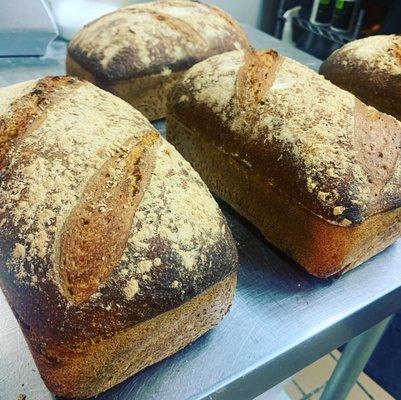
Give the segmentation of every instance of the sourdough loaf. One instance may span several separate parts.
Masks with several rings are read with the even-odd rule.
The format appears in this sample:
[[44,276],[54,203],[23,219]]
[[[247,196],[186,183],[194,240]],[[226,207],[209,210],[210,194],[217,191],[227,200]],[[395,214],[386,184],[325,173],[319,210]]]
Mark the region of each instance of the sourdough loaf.
[[321,65],[320,73],[335,84],[357,96],[362,101],[401,120],[401,36],[391,35],[379,35],[353,41],[336,51]]
[[235,51],[213,57],[192,67],[173,88],[169,96],[167,112],[167,137],[200,174],[210,189],[258,226],[268,240],[289,255],[314,275],[324,277],[348,270],[389,245],[401,234],[401,217],[401,126],[396,119],[365,105],[351,94],[338,88],[311,70],[270,50],[266,51]]
[[248,42],[241,28],[232,18],[216,7],[187,0],[166,0],[133,5],[106,15],[84,27],[72,40],[68,47],[67,64],[67,73],[83,78],[124,99],[152,120],[165,117],[165,102],[168,89],[190,66],[213,55],[236,49],[247,48]]
[[122,100],[88,83],[69,77],[50,77],[0,89],[1,174],[0,189],[0,284],[26,338],[40,372],[49,389],[59,396],[85,398],[105,390],[143,368],[177,351],[219,322],[230,307],[236,280],[237,255],[231,234],[217,205],[199,176],[171,145],[165,141],[142,115]]

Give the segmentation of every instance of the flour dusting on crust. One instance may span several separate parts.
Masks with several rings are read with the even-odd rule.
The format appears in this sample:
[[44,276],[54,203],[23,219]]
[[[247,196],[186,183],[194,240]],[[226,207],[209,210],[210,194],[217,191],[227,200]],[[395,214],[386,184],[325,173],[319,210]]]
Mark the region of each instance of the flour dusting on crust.
[[179,0],[166,0],[133,5],[106,15],[84,27],[72,40],[69,45],[69,54],[81,65],[96,76],[113,80],[127,79],[139,75],[145,75],[149,73],[167,75],[174,71],[186,69],[197,62],[210,56],[227,51],[248,47],[247,39],[238,24],[222,11],[214,7],[196,2]]
[[[330,223],[345,226],[361,222],[365,217],[386,205],[382,199],[390,192],[395,202],[400,202],[393,185],[400,185],[397,175],[400,169],[399,162],[395,166],[393,177],[385,182],[378,182],[381,192],[380,197],[371,181],[370,171],[364,163],[372,161],[361,159],[361,146],[357,143],[363,135],[360,119],[355,121],[356,100],[354,95],[338,88],[313,71],[291,59],[280,56],[279,67],[268,59],[266,63],[272,67],[268,76],[258,76],[258,70],[253,77],[248,77],[256,91],[264,90],[264,94],[257,92],[255,104],[246,104],[247,109],[238,101],[236,89],[238,75],[244,66],[244,52],[234,51],[210,58],[196,65],[185,74],[181,83],[177,84],[171,95],[169,107],[173,109],[178,119],[190,120],[189,125],[195,123],[199,132],[209,135],[218,148],[277,187],[282,192]],[[383,117],[382,127],[388,130],[388,138],[395,134],[395,147],[401,136],[400,124],[394,119],[358,103],[366,115],[364,122],[366,126]],[[216,121],[220,120],[221,129],[214,127],[214,134],[206,122],[209,118],[209,114]],[[260,79],[271,79],[274,74],[271,86],[262,90]],[[272,60],[276,55],[272,52],[267,51],[260,54],[261,59],[271,53]],[[384,160],[383,168],[388,168],[392,162]],[[369,157],[380,156],[380,152],[372,151]],[[373,142],[369,145],[362,138],[363,146],[376,146]],[[393,144],[382,141],[385,147]]]
[[378,35],[353,41],[345,45],[333,53],[331,57],[338,58],[345,67],[349,64],[360,65],[362,69],[365,66],[379,70],[385,71],[393,75],[397,75],[401,74],[401,37],[396,35]]
[[[57,264],[56,256],[57,252],[56,246],[58,236],[69,214],[79,198],[82,190],[87,181],[101,166],[107,159],[117,153],[126,140],[133,137],[139,137],[153,128],[140,114],[123,101],[102,91],[89,84],[83,84],[60,93],[60,101],[47,112],[46,119],[27,136],[18,146],[13,148],[11,161],[6,172],[6,178],[0,183],[0,215],[5,219],[4,225],[10,229],[3,231],[3,235],[12,234],[10,228],[17,230],[20,242],[19,246],[24,246],[25,252],[18,251],[19,257],[14,257],[10,262],[11,268],[22,269],[25,261],[32,262],[36,259],[51,258],[53,263]],[[56,279],[57,270],[49,270],[49,279]],[[125,111],[126,117],[114,113],[115,108]],[[91,104],[95,97],[99,107],[95,108]],[[7,88],[2,91],[13,90]]]
[[[0,90],[1,118],[4,129],[0,131],[7,146],[1,157],[3,164],[0,185],[0,257],[2,261],[0,276],[19,318],[35,332],[44,332],[49,337],[75,345],[75,338],[95,338],[127,328],[172,309],[196,296],[235,271],[237,264],[235,245],[219,208],[199,176],[174,148],[165,141],[142,115],[122,100],[88,83],[67,77],[54,77]],[[110,269],[102,270],[111,253],[118,255]],[[124,239],[115,241],[113,233],[123,232]],[[128,215],[128,228],[121,225],[122,216]],[[85,240],[80,236],[73,232],[85,232]],[[131,206],[133,213],[123,213]],[[71,241],[63,242],[64,237],[71,237]]]

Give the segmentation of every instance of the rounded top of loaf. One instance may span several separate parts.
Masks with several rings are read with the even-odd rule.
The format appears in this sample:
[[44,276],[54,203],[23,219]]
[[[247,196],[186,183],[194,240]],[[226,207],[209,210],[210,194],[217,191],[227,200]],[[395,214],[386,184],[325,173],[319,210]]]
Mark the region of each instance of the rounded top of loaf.
[[0,135],[1,139],[0,222],[2,233],[0,240],[1,285],[21,324],[49,341],[63,341],[67,343],[100,335],[107,335],[153,317],[178,306],[197,295],[235,270],[237,263],[235,245],[225,221],[216,203],[198,175],[170,144],[165,141],[142,115],[122,100],[88,83],[69,77],[51,77],[0,89]]
[[89,24],[76,34],[69,44],[68,53],[71,58],[96,78],[105,81],[115,81],[155,74],[168,75],[172,72],[185,70],[194,64],[213,55],[236,49],[248,48],[248,43],[246,37],[239,25],[228,15],[216,7],[188,0],[166,0],[132,5],[108,14]]
[[349,43],[336,51],[322,63],[319,72],[336,85],[354,94],[363,101],[401,120],[401,104],[399,100],[401,96],[401,36],[393,35],[379,35],[353,41]]
[[351,66],[358,66],[362,69],[370,69],[377,72],[382,71],[392,75],[401,75],[401,36],[393,35],[378,35],[356,40],[346,44],[331,54],[328,58],[322,65],[322,70],[324,71],[326,63],[337,63],[344,68]]
[[278,55],[274,50],[252,52],[235,51],[215,56],[192,67],[172,89],[167,104],[168,114],[203,135],[239,163],[244,168],[261,177],[261,182],[272,185],[295,202],[332,224],[347,226],[359,223],[370,215],[401,206],[401,124],[394,118],[365,105],[348,92],[340,89],[310,69],[288,58]]

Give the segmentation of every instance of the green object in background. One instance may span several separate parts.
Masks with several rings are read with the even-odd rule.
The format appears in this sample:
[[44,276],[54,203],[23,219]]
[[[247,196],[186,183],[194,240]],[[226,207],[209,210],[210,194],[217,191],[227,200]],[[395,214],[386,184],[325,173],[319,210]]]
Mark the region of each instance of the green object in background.
[[345,1],[343,0],[336,0],[335,7],[336,9],[341,10],[345,7],[344,6]]
[[358,0],[336,0],[335,5],[332,21],[331,25],[332,29],[343,32],[347,32],[351,31],[354,27],[356,19],[360,1]]
[[320,0],[319,3],[318,8],[316,13],[315,22],[321,24],[326,24],[326,25],[330,24],[330,23],[332,16],[334,4],[334,0]]

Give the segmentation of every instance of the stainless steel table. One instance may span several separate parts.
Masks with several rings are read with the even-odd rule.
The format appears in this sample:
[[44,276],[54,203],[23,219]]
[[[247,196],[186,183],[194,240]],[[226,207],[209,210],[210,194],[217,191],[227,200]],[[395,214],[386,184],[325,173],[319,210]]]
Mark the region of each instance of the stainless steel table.
[[[241,400],[252,399],[333,349],[355,337],[401,308],[401,241],[339,279],[319,280],[307,275],[303,270],[283,254],[269,245],[255,228],[225,204],[220,203],[238,244],[240,263],[238,289],[232,309],[220,325],[177,354],[145,370],[97,398],[103,400],[109,399],[172,400],[218,399]],[[40,378],[15,320],[1,293],[0,296],[0,399],[15,400],[19,393],[26,393],[28,400],[44,400],[52,398]],[[48,57],[37,59],[0,59],[0,86],[49,74],[59,74],[64,72],[65,43],[56,41],[50,50]],[[265,48],[272,47],[314,68],[318,67],[319,61],[259,31],[246,27],[251,40],[256,47]],[[163,131],[163,122],[158,122],[157,127]]]

